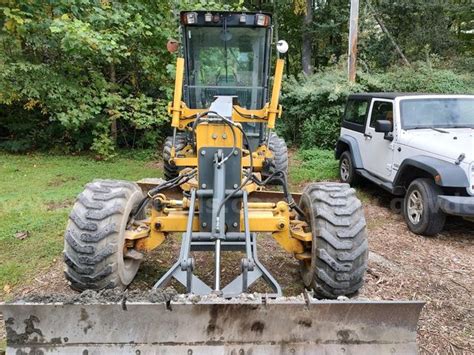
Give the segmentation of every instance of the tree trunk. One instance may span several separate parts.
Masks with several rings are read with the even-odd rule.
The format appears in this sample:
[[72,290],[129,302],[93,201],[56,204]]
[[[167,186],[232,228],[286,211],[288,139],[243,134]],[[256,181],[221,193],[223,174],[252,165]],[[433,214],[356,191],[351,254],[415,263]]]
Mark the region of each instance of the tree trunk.
[[[115,113],[113,113],[113,117],[111,119],[111,136],[115,144],[117,143],[118,132],[117,131],[117,121],[115,117]],[[115,64],[112,61],[110,64],[110,80],[113,86],[113,90],[115,90],[116,78]]]
[[313,73],[312,48],[312,35],[310,29],[313,19],[313,0],[306,0],[306,12],[303,20],[302,51],[302,65],[304,74],[309,75]]

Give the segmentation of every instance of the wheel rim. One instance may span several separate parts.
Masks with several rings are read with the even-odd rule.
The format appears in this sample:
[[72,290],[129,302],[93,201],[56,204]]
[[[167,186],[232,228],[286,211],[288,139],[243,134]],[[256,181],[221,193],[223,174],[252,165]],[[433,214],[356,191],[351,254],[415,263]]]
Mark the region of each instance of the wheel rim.
[[423,204],[421,193],[417,190],[413,190],[408,197],[408,205],[407,207],[408,217],[411,223],[416,224],[418,224],[421,220],[423,213],[424,209]]
[[343,159],[341,162],[340,170],[341,178],[343,181],[347,181],[349,180],[350,172],[350,167],[349,163],[347,159]]
[[[143,256],[133,247],[127,247],[127,241],[125,237],[125,234],[129,227],[130,218],[136,207],[138,202],[138,199],[133,205],[129,205],[125,210],[124,215],[124,223],[122,239],[121,240],[122,246],[121,250],[118,255],[119,259],[121,259],[119,262],[119,270],[121,262],[122,268],[119,272],[120,277],[125,285],[127,285],[132,281],[135,276]],[[133,199],[133,196],[129,198]]]

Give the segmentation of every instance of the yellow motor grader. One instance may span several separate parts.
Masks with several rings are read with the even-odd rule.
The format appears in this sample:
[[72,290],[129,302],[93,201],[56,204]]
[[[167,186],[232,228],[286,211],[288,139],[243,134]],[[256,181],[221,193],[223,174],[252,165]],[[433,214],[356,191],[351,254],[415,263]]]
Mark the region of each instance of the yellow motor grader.
[[[285,142],[274,133],[275,122],[282,114],[279,98],[285,60],[277,58],[270,90],[270,64],[272,41],[272,16],[266,13],[189,11],[180,13],[183,57],[177,59],[174,98],[169,105],[173,135],[166,139],[163,154],[165,179],[147,179],[140,181],[95,180],[79,195],[71,213],[65,236],[65,274],[72,288],[81,291],[116,288],[125,290],[135,277],[146,252],[160,248],[167,238],[180,238],[181,250],[173,265],[153,286],[156,291],[174,282],[182,294],[158,303],[129,300],[125,291],[120,302],[60,302],[38,303],[18,302],[1,306],[7,326],[8,352],[105,353],[259,354],[264,353],[304,354],[325,353],[416,353],[416,325],[422,304],[418,302],[376,302],[348,299],[362,287],[368,259],[368,244],[365,218],[361,203],[350,185],[337,183],[310,183],[301,194],[291,194],[288,185],[288,155]],[[283,297],[282,288],[257,257],[258,238],[271,238],[299,262],[306,293],[295,297]],[[238,276],[223,284],[221,258],[224,251],[236,252],[241,258]],[[194,256],[201,251],[213,252],[213,282],[209,285],[199,277],[199,269]],[[255,282],[263,280],[268,290],[254,293]],[[289,48],[285,41],[279,41],[276,48],[281,55]]]

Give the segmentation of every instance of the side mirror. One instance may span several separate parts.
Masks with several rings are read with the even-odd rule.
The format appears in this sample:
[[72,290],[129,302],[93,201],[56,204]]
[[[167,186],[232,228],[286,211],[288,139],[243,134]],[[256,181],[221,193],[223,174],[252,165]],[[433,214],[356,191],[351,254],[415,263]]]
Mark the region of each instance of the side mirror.
[[375,123],[375,127],[374,127],[376,132],[384,133],[384,139],[389,141],[393,141],[394,140],[393,133],[393,124],[391,121],[387,120],[377,120]]
[[385,133],[389,133],[393,131],[393,124],[391,121],[387,120],[377,120],[375,123],[375,130],[376,132]]

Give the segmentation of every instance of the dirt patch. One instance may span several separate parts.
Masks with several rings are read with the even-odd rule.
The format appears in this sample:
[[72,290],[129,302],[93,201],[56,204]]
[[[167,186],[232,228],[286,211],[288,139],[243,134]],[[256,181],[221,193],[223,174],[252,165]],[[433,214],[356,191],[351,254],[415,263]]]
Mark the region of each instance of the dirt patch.
[[366,205],[366,216],[369,227],[369,244],[371,255],[365,284],[359,296],[372,299],[397,300],[404,299],[426,301],[420,320],[417,334],[421,353],[456,354],[472,353],[474,341],[474,311],[472,270],[474,270],[474,224],[458,218],[449,218],[445,230],[436,237],[428,238],[415,235],[409,231],[401,215],[393,212],[389,206],[393,205],[391,196],[369,186],[361,190],[366,193],[379,196]]
[[67,182],[77,180],[77,178],[73,176],[64,176],[61,174],[57,174],[52,180],[48,182],[48,186],[53,187],[57,187],[62,185],[66,183]]
[[163,162],[160,160],[155,160],[150,162],[149,162],[145,164],[146,169],[147,168],[150,168],[157,169],[162,171],[163,169]]
[[71,294],[66,293],[58,294],[53,293],[49,294],[31,294],[19,299],[15,299],[13,302],[19,301],[23,302],[40,303],[53,303],[76,304],[89,304],[138,302],[165,303],[171,300],[179,294],[172,288],[168,288],[163,290],[141,290],[123,291],[115,289],[108,289],[100,291],[87,290],[81,293],[75,293]]
[[67,199],[60,201],[50,201],[46,203],[45,203],[47,211],[54,211],[59,209],[68,208],[72,207],[74,203],[75,199],[69,198],[71,199]]

